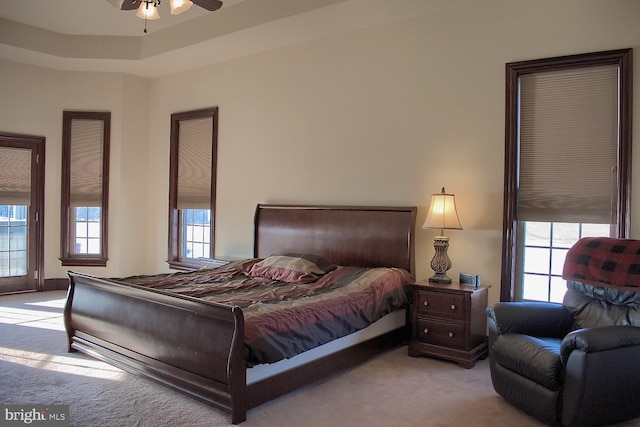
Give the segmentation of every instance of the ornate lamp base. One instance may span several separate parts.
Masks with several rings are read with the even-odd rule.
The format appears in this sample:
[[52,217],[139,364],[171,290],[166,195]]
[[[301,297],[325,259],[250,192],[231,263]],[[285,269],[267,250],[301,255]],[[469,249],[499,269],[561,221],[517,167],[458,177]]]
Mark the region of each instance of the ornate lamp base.
[[451,283],[452,279],[447,276],[446,272],[451,268],[452,264],[447,254],[448,245],[449,238],[444,236],[436,236],[434,239],[434,245],[435,253],[431,263],[431,267],[435,274],[429,278],[429,282],[446,283]]
[[446,273],[437,273],[428,279],[429,282],[434,282],[439,283],[448,284],[452,283],[452,279],[447,276]]

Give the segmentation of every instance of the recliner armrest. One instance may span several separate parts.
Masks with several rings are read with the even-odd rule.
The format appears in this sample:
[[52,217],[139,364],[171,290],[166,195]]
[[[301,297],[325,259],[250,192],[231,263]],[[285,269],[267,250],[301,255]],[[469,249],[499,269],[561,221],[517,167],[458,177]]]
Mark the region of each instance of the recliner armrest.
[[640,327],[617,325],[581,329],[572,332],[565,337],[561,343],[561,360],[565,365],[572,351],[577,349],[587,353],[592,353],[623,348],[636,346],[640,347]]
[[559,338],[563,338],[571,329],[573,317],[569,310],[561,304],[544,302],[500,302],[488,307],[486,310],[487,315],[496,327],[497,332],[502,333],[516,333],[538,337]]

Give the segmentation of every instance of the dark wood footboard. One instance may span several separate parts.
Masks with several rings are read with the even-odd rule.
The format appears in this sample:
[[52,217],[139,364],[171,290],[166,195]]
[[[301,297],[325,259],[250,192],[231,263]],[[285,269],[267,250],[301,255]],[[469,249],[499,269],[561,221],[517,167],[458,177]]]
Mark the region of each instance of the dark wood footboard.
[[69,271],[70,283],[64,315],[70,351],[79,350],[133,373],[144,376],[185,393],[230,413],[234,424],[240,423],[246,419],[246,368],[243,356],[243,316],[240,308],[194,300],[132,285],[125,285]]
[[[235,425],[246,419],[248,409],[337,371],[352,366],[402,341],[407,335],[404,327],[356,346],[326,356],[294,369],[247,386],[244,353],[244,320],[241,308],[219,304],[74,272],[69,272],[70,283],[64,315],[70,351],[79,350],[135,374],[141,375],[189,395],[230,413]],[[308,253],[323,256],[339,264],[369,267],[385,266],[403,268],[414,274],[414,235],[416,207],[364,207],[257,205],[255,219],[255,257],[265,257],[277,252]]]

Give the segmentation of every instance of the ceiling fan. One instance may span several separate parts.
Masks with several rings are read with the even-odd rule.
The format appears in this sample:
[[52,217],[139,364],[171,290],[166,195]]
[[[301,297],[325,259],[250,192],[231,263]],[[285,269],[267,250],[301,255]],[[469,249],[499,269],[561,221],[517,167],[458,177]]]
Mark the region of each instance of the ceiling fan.
[[[141,3],[146,0],[108,0],[117,7],[118,7],[122,10],[135,10],[139,8]],[[222,1],[216,0],[191,0],[192,3],[196,5],[209,11],[214,11],[220,9],[223,5]],[[159,4],[159,1],[146,1],[148,3],[155,3]]]
[[[137,10],[136,16],[145,20],[145,24],[144,33],[147,33],[146,24],[147,20],[154,20],[160,18],[158,10],[161,0],[106,0],[111,4],[121,10]],[[214,11],[220,9],[223,5],[222,1],[216,0],[168,0],[170,4],[171,15],[177,15],[189,9],[194,4],[208,11]]]

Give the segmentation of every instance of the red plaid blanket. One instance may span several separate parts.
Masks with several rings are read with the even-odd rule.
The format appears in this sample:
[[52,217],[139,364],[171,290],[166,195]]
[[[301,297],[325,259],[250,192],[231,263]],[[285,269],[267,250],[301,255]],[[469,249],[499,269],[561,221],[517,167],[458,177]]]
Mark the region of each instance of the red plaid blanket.
[[564,264],[563,275],[564,279],[595,285],[634,291],[640,291],[640,240],[621,239],[598,237],[587,237],[579,240],[568,252]]

